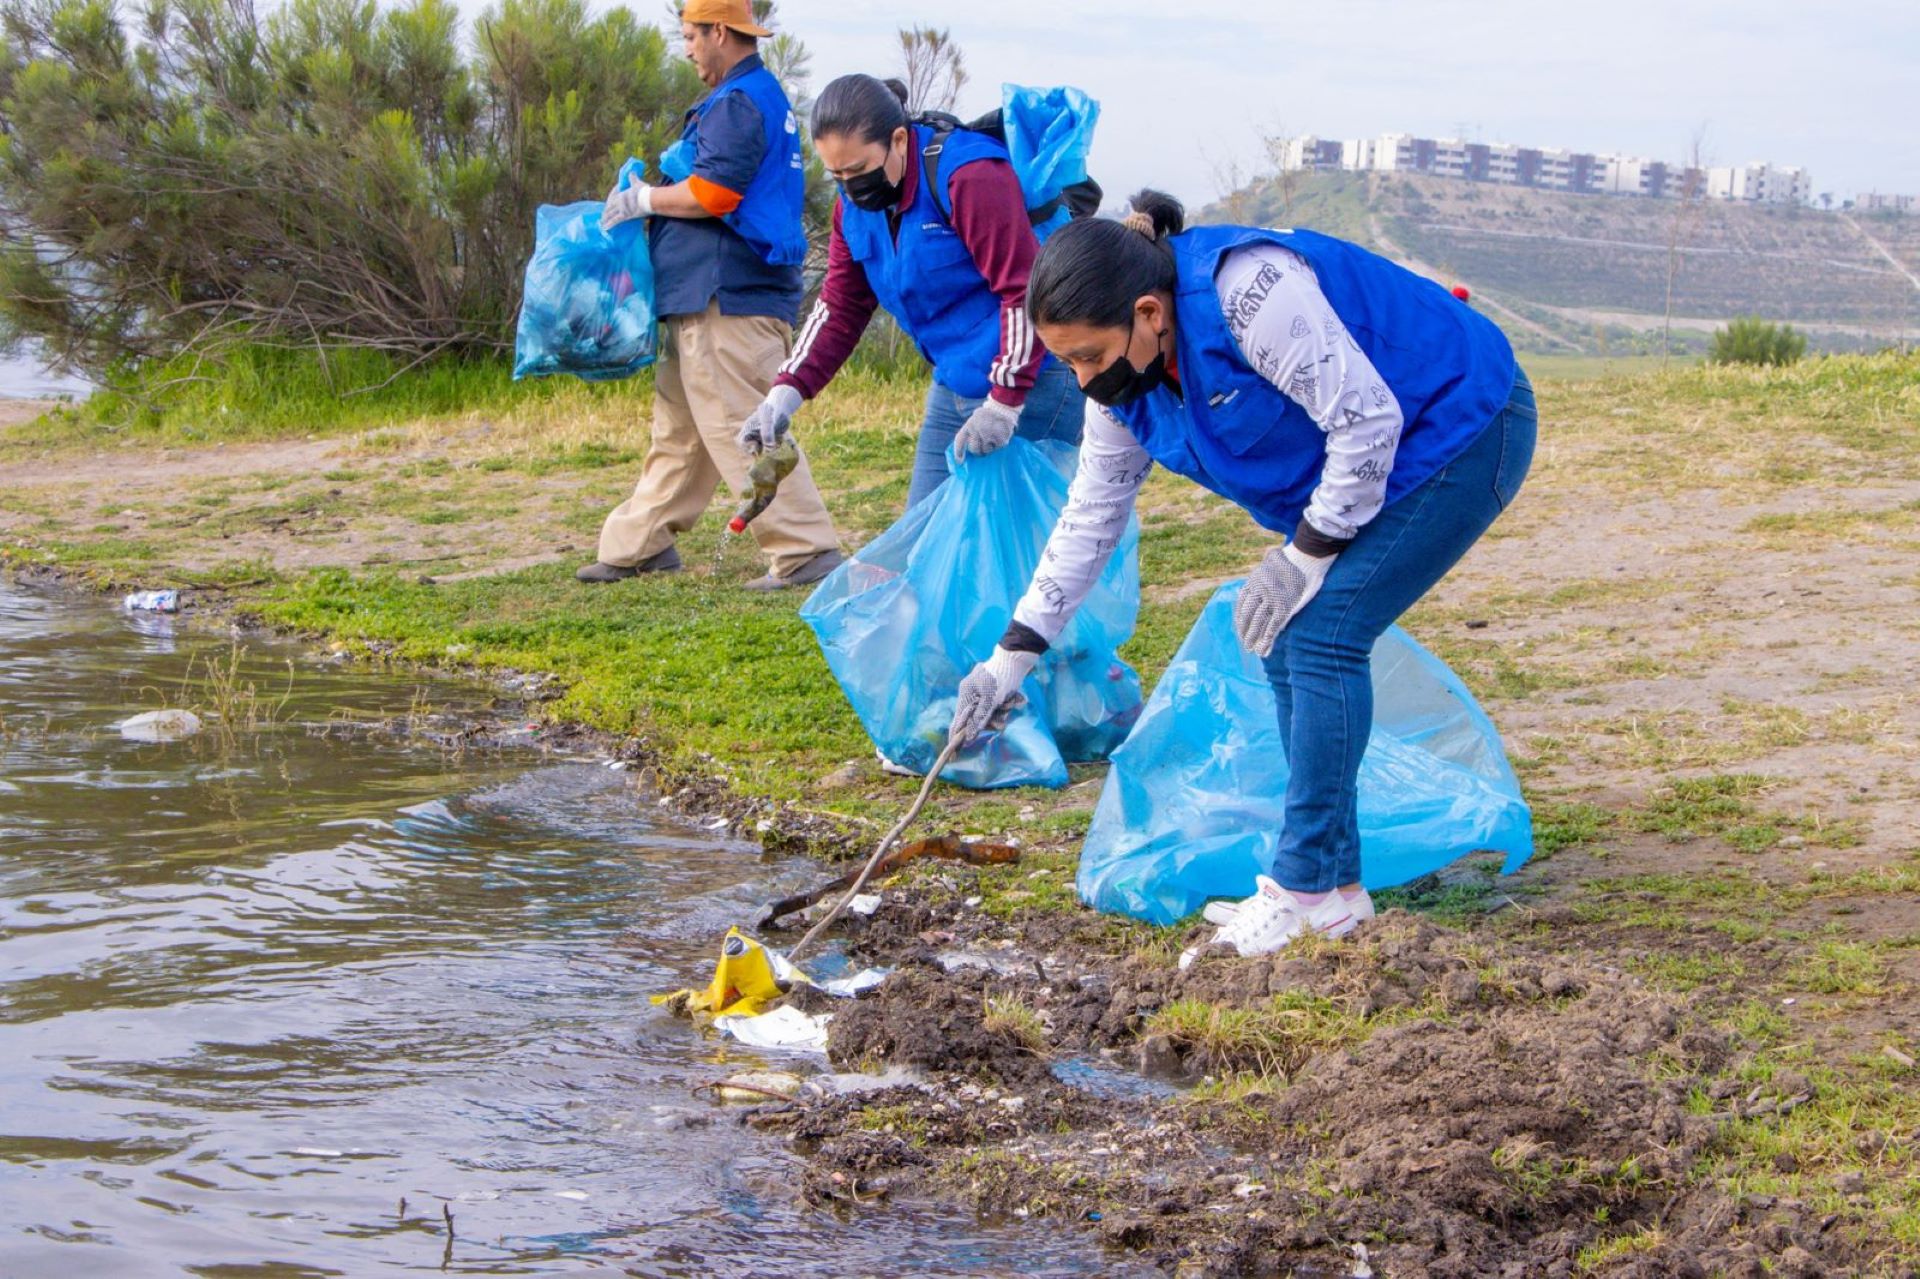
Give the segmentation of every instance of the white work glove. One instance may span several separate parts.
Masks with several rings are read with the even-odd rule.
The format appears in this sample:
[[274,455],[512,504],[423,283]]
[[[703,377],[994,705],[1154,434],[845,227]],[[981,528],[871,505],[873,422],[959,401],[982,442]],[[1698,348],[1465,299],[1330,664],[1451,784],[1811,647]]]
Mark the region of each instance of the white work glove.
[[1337,555],[1313,557],[1290,544],[1270,550],[1244,583],[1234,608],[1234,630],[1243,647],[1256,656],[1266,658],[1284,627],[1315,597]]
[[989,397],[972,412],[955,436],[952,445],[953,455],[958,458],[965,454],[985,455],[1004,447],[1014,436],[1022,410],[1001,403]]
[[765,449],[775,448],[786,433],[792,417],[805,401],[803,395],[792,386],[781,384],[772,387],[761,404],[749,416],[738,432],[736,441],[742,452],[756,457]]
[[642,181],[628,186],[617,186],[607,194],[599,223],[603,231],[630,220],[651,215],[651,208],[653,188]]
[[990,658],[979,664],[960,683],[955,712],[948,735],[949,742],[964,746],[985,731],[994,715],[1016,695],[1023,681],[1037,663],[1039,654],[1028,652],[1013,652],[997,646]]

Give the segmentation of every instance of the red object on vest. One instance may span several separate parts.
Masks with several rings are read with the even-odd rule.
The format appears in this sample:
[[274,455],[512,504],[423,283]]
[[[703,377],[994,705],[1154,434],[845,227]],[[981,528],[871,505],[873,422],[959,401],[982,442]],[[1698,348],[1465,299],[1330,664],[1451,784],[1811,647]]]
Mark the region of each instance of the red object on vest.
[[1467,286],[1458,284],[1452,287],[1451,292],[1454,297],[1464,302],[1471,301],[1471,296],[1470,291]]

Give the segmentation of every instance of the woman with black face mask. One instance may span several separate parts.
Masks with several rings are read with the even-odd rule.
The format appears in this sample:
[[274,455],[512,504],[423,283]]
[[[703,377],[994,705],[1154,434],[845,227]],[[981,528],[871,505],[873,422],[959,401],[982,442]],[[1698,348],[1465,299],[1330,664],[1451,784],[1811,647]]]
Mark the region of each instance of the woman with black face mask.
[[813,110],[814,147],[843,194],[834,208],[828,267],[819,300],[801,328],[795,349],[764,401],[740,430],[741,447],[753,453],[776,442],[803,401],[820,393],[852,352],[877,306],[885,306],[934,368],[907,498],[911,507],[948,479],[951,453],[992,453],[1015,436],[1078,442],[1085,409],[1073,376],[1049,358],[1035,336],[1025,310],[1027,283],[1039,242],[1005,147],[982,134],[955,129],[933,157],[926,154],[936,131],[908,119],[902,85],[854,74],[829,83]]
[[1040,252],[1028,287],[1028,312],[1046,345],[1075,373],[1091,402],[1076,480],[1036,576],[995,652],[963,681],[950,737],[965,743],[978,735],[1064,627],[1111,555],[1144,478],[1156,462],[1235,502],[1286,544],[1268,549],[1239,592],[1233,622],[1243,647],[1262,659],[1274,693],[1290,774],[1273,876],[1259,876],[1246,902],[1208,907],[1221,941],[1248,955],[1275,949],[1307,931],[1340,937],[1374,913],[1362,883],[1355,782],[1373,720],[1369,654],[1380,635],[1463,556],[1517,493],[1533,455],[1537,417],[1532,390],[1501,331],[1443,288],[1349,243],[1311,232],[1222,226],[1183,231],[1183,210],[1170,196],[1138,193],[1127,218],[1075,221],[1052,236]]

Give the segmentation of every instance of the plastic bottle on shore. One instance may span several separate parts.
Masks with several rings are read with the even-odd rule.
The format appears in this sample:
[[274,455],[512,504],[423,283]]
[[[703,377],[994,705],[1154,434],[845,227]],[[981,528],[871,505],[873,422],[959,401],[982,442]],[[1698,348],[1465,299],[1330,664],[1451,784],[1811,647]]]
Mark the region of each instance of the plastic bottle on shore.
[[748,480],[752,487],[751,495],[738,507],[728,526],[729,533],[742,533],[750,522],[764,512],[776,497],[779,484],[795,470],[800,459],[792,435],[786,435],[771,449],[763,451],[749,469]]
[[179,610],[179,593],[176,589],[141,591],[128,594],[124,600],[124,608],[129,611],[175,613]]

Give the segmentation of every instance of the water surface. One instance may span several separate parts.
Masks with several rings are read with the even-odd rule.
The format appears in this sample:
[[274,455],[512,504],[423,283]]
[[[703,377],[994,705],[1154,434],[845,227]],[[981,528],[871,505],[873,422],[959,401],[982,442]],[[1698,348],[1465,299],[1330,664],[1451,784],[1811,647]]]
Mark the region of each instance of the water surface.
[[252,640],[240,673],[278,713],[256,730],[154,746],[121,741],[111,725],[137,710],[210,699],[207,659],[231,651],[227,637],[0,583],[0,1276],[294,1276],[420,1271],[496,1275],[607,1273],[668,1276],[1128,1273],[1075,1232],[984,1225],[968,1216],[910,1204],[846,1219],[798,1205],[794,1156],[691,1095],[695,1085],[742,1066],[794,1064],[708,1040],[649,1007],[645,996],[699,976],[725,927],[818,873],[669,823],[626,777],[591,763],[458,755],[338,727],[404,713],[420,696],[442,708],[479,707],[484,693],[314,663],[297,651]]

